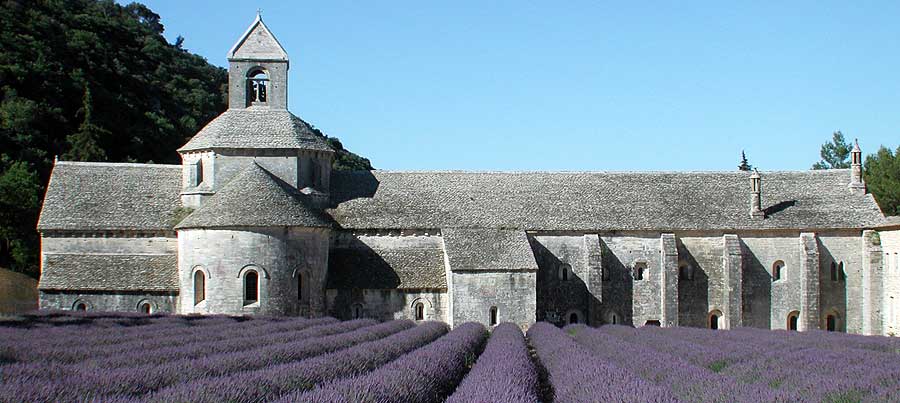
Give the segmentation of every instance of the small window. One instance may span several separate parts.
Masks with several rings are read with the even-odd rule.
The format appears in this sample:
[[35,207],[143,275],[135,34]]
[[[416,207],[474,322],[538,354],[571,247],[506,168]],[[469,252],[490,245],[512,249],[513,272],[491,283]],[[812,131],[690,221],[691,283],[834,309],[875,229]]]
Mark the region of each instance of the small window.
[[568,281],[570,278],[571,266],[567,264],[561,264],[559,267],[558,272],[558,276],[560,280],[564,281]]
[[773,264],[772,269],[772,277],[773,281],[779,281],[783,279],[785,275],[784,271],[785,265],[783,261],[779,260]]
[[415,320],[420,321],[425,319],[425,307],[423,303],[421,302],[417,302],[419,303],[416,303],[414,308],[415,312]]
[[620,319],[618,315],[614,313],[610,315],[610,323],[614,325],[618,325],[620,323]]
[[708,329],[716,330],[720,328],[720,322],[722,315],[720,311],[716,310],[709,313],[708,319]]
[[605,268],[601,268],[601,277],[602,281],[610,281],[611,275],[610,270],[611,269],[603,267]]
[[247,305],[253,304],[258,302],[259,280],[259,276],[256,271],[250,270],[245,274],[244,279],[244,304]]
[[798,329],[799,311],[793,311],[788,314],[787,329],[793,331],[797,331]]
[[839,262],[838,264],[837,275],[838,281],[842,281],[846,280],[846,274],[845,274],[843,262]]
[[361,304],[356,304],[352,307],[351,312],[353,320],[354,319],[358,319],[363,318],[363,308]]
[[837,329],[837,319],[836,315],[830,314],[826,316],[826,330],[832,332],[836,331]]
[[197,270],[194,274],[194,304],[196,305],[205,300],[205,273],[201,270]]
[[635,264],[633,270],[633,277],[635,281],[640,281],[644,280],[646,268],[647,268],[646,263],[641,262]]
[[661,326],[661,324],[659,320],[649,320],[645,322],[644,326],[648,326],[659,327]]
[[569,315],[569,319],[568,323],[571,324],[575,324],[579,323],[579,318],[577,313],[573,312]]
[[693,279],[693,270],[691,266],[685,265],[683,265],[679,267],[679,279],[683,281],[692,281]]
[[74,305],[74,310],[79,311],[87,311],[87,304],[86,304],[82,302],[79,302]]
[[489,313],[489,322],[490,326],[494,326],[497,325],[498,321],[498,310],[496,306],[490,308]]
[[140,313],[148,314],[152,313],[152,307],[150,303],[148,302],[144,302],[140,304],[139,309]]
[[190,178],[191,186],[195,187],[200,185],[203,181],[203,167],[202,160],[198,160],[190,164]]

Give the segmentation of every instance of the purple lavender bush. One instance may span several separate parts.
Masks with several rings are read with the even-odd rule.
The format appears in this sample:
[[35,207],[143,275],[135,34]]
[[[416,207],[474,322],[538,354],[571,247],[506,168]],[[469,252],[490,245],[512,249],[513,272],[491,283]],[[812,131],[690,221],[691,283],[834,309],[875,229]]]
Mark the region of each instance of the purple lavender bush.
[[445,336],[382,367],[366,374],[356,377],[327,383],[309,392],[292,394],[283,398],[280,402],[342,402],[417,403],[442,402],[454,389],[458,383],[465,375],[489,335],[483,325],[470,322],[458,326]]
[[516,324],[502,323],[493,330],[484,351],[479,357],[475,365],[447,401],[447,403],[492,402],[539,402],[539,376],[529,354],[523,333]]
[[591,352],[576,342],[559,328],[546,322],[540,322],[531,326],[526,334],[546,372],[552,391],[552,400],[559,403],[602,402],[643,403],[667,403],[679,401],[668,391],[642,379],[634,373],[598,359],[594,359]]
[[[447,325],[440,322],[427,322],[380,339],[360,344],[350,348],[304,360],[269,367],[254,371],[246,371],[227,376],[202,379],[169,387],[151,395],[145,400],[151,402],[184,402],[207,403],[248,401],[253,402],[273,401],[289,392],[296,392],[308,390],[321,383],[335,379],[358,375],[372,370],[436,339],[447,332]],[[385,327],[409,325],[407,321],[396,321],[381,325]]]

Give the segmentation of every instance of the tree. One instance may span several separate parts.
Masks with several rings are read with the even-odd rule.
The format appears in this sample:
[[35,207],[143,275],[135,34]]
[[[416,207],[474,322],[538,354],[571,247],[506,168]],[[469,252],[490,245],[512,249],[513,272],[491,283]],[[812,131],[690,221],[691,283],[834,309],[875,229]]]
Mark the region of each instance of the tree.
[[30,169],[24,161],[11,162],[8,158],[0,161],[0,266],[31,275],[37,277],[37,267],[34,263],[37,259],[37,249],[38,239],[35,227],[37,220],[37,212],[40,205],[41,190],[38,175]]
[[98,140],[109,135],[109,131],[92,123],[92,100],[89,86],[85,86],[82,111],[83,119],[82,123],[79,127],[78,131],[68,136],[66,140],[69,144],[70,148],[63,156],[65,160],[88,161],[101,161],[106,159],[106,155],[104,151],[98,144]]
[[887,215],[900,215],[900,146],[893,152],[886,147],[882,146],[875,154],[867,156],[865,162],[865,179],[867,188],[874,196],[882,210]]
[[748,163],[748,160],[745,154],[744,150],[742,150],[741,155],[741,160],[740,164],[737,168],[741,171],[751,171],[754,167]]
[[850,144],[846,142],[844,136],[841,131],[835,131],[831,142],[826,143],[821,146],[820,155],[822,159],[813,165],[811,169],[845,169],[850,167],[850,162],[848,161],[852,148]]

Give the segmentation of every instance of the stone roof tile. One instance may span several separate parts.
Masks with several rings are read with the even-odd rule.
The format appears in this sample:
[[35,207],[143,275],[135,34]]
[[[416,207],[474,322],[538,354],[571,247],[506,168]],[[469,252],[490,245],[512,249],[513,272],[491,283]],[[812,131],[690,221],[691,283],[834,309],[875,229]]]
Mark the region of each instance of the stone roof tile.
[[297,226],[304,227],[331,227],[332,223],[329,217],[319,210],[314,208],[306,196],[253,161],[214,195],[204,202],[200,208],[189,215],[177,225],[175,229],[196,228],[235,227]]
[[350,229],[377,228],[519,228],[525,230],[564,230],[585,231],[608,230],[730,230],[861,228],[880,226],[884,219],[872,195],[854,195],[848,188],[850,175],[848,170],[824,170],[820,171],[762,172],[762,202],[767,219],[752,219],[749,214],[750,194],[749,174],[742,172],[402,172],[379,171],[334,172],[331,179],[331,191],[336,207],[328,211],[342,227]]
[[217,148],[268,149],[300,149],[333,152],[323,137],[315,133],[309,124],[284,109],[271,109],[265,106],[242,109],[229,109],[214,119],[196,134],[188,143],[181,147],[178,151],[193,151]]
[[504,271],[537,270],[538,266],[524,230],[498,229],[461,229],[449,228],[441,230],[451,271],[470,270]]
[[178,291],[177,268],[177,258],[175,254],[152,255],[75,254],[44,254],[42,273],[38,289],[45,290],[89,291]]
[[367,237],[360,239],[355,239],[348,245],[336,246],[330,250],[327,289],[446,289],[447,285],[446,280],[443,250],[438,237],[418,239],[414,237]]
[[180,196],[182,171],[179,165],[76,162],[60,161],[55,164],[49,182],[37,227],[41,231],[60,230],[170,230],[175,209],[180,206]]

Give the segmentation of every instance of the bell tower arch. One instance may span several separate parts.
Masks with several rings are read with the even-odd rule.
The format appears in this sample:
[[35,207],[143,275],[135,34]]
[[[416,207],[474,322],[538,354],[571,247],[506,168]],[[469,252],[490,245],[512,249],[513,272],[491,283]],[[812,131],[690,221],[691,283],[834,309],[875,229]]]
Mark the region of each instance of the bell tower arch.
[[287,77],[289,66],[289,59],[287,53],[269,29],[263,22],[259,12],[254,21],[231,49],[228,54],[229,68],[229,109],[241,109],[253,107],[262,107],[274,109],[287,109]]

